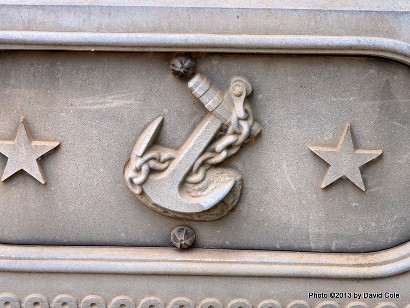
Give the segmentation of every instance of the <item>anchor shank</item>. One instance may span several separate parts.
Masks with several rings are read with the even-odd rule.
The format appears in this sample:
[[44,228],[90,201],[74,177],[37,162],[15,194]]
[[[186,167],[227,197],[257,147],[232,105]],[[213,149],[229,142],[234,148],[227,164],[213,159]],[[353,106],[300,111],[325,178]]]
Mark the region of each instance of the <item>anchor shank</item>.
[[207,114],[186,141],[177,152],[177,156],[167,169],[160,174],[151,176],[144,185],[145,196],[149,196],[151,203],[166,210],[181,213],[199,213],[207,210],[216,204],[226,196],[232,188],[234,184],[234,180],[229,181],[216,189],[206,196],[194,197],[185,194],[180,190],[181,184],[199,156],[203,153],[218,131],[223,123],[212,114]]
[[180,183],[184,179],[188,172],[192,169],[193,165],[197,159],[203,152],[219,130],[222,124],[220,120],[216,118],[213,114],[209,113],[205,117],[186,141],[181,147],[178,152],[179,152],[177,157],[168,168],[166,172],[166,177],[174,183]]

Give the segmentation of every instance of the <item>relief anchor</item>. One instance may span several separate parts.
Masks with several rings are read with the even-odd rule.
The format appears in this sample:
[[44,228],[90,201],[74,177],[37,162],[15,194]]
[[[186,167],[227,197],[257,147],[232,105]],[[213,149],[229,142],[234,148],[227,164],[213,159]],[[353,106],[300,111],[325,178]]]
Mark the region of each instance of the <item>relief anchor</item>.
[[204,118],[181,147],[175,150],[154,143],[159,133],[164,120],[161,115],[153,121],[140,136],[134,148],[124,173],[127,185],[136,196],[149,207],[167,216],[197,220],[213,220],[218,219],[225,215],[235,206],[239,199],[242,185],[242,176],[237,170],[230,168],[213,167],[237,152],[246,141],[260,133],[261,129],[258,123],[254,121],[250,106],[246,98],[252,91],[251,83],[245,77],[232,77],[227,91],[222,92],[204,75],[197,73],[192,77],[195,72],[195,60],[188,56],[180,56],[173,59],[171,63],[172,74],[182,79],[192,78],[188,81],[188,88],[210,112]]

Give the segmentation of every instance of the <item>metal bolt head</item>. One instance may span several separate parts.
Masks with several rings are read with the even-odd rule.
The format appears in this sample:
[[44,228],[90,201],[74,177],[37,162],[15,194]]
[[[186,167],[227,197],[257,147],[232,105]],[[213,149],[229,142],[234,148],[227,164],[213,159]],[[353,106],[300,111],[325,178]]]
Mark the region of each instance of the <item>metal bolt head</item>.
[[172,230],[171,235],[171,240],[173,245],[177,248],[181,249],[185,249],[190,247],[194,244],[196,237],[194,230],[188,226],[178,226]]
[[176,57],[171,60],[170,64],[170,68],[173,75],[181,79],[187,79],[193,76],[195,72],[196,68],[196,62],[194,58],[189,55],[182,55]]

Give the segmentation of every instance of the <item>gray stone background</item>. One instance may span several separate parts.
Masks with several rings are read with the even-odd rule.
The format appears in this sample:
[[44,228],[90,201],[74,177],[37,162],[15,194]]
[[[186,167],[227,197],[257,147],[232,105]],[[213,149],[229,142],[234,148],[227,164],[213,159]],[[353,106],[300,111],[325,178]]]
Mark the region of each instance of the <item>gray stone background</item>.
[[[255,90],[250,99],[257,120],[263,127],[262,135],[223,165],[237,168],[245,176],[242,196],[235,210],[217,222],[189,222],[162,216],[139,203],[125,185],[122,170],[139,135],[157,115],[164,115],[165,121],[158,143],[177,149],[207,112],[186,89],[186,84],[171,75],[167,66],[173,54],[53,52],[8,51],[0,53],[0,140],[13,140],[20,116],[25,116],[35,140],[60,140],[60,147],[40,161],[48,179],[47,186],[42,185],[25,173],[20,173],[0,184],[1,243],[27,244],[169,246],[169,232],[178,224],[189,224],[197,231],[197,247],[214,248],[352,252],[373,251],[395,246],[408,240],[410,232],[409,216],[410,178],[408,167],[410,157],[408,104],[410,95],[408,84],[410,70],[403,64],[378,58],[321,56],[293,56],[196,54],[199,72],[205,73],[223,90],[233,75],[244,75],[252,81]],[[367,191],[363,192],[347,180],[340,181],[323,190],[319,187],[328,165],[308,150],[308,145],[336,146],[346,121],[351,122],[354,141],[358,148],[383,148],[383,156],[363,167],[363,175]],[[0,155],[0,172],[4,167],[7,159]]]

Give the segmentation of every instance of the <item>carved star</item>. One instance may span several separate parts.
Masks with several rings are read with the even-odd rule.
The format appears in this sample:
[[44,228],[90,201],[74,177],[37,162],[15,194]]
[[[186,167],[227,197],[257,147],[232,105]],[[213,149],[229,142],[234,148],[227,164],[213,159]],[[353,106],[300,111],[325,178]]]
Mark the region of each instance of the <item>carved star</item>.
[[382,154],[382,149],[357,149],[355,150],[352,138],[352,134],[350,128],[350,124],[347,123],[336,147],[330,147],[310,146],[309,149],[313,151],[317,155],[324,160],[330,165],[321,184],[321,188],[324,188],[340,178],[346,177],[365,192],[365,187],[360,169],[361,166],[376,158]]
[[43,155],[55,148],[60,144],[60,142],[52,141],[34,141],[26,126],[23,116],[20,121],[14,141],[0,141],[0,153],[4,155],[8,158],[7,163],[2,176],[1,181],[5,180],[17,172],[21,170],[25,171],[36,179],[42,184],[46,184],[46,179],[42,170],[37,160]]

